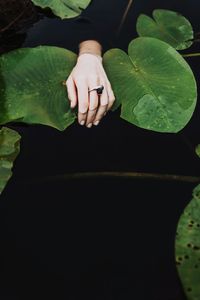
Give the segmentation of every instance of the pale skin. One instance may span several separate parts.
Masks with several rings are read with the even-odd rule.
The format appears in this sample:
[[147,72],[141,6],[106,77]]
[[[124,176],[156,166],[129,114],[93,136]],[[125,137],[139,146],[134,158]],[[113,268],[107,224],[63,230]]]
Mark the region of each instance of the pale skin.
[[[80,125],[85,125],[90,129],[93,124],[97,126],[103,117],[111,108],[115,100],[115,97],[109,80],[108,79],[102,63],[102,46],[98,41],[94,40],[87,40],[79,43],[79,51],[77,61],[75,66],[67,79],[66,84],[70,105],[73,110],[78,104],[78,121]],[[97,94],[96,90],[88,92],[89,90],[100,85],[105,86],[101,95]]]

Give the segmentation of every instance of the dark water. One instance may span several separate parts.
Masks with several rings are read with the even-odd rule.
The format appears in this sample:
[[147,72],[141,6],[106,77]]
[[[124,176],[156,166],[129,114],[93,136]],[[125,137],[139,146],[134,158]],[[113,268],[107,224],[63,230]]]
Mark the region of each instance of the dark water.
[[[147,180],[91,179],[47,182],[43,184],[35,183],[34,178],[74,172],[97,171],[130,171],[178,174],[187,175],[200,175],[200,161],[194,153],[194,146],[200,142],[199,127],[199,104],[191,121],[180,134],[160,134],[139,129],[119,118],[119,112],[111,113],[106,116],[99,126],[91,129],[84,128],[75,123],[64,132],[59,132],[54,129],[43,126],[15,126],[22,136],[21,152],[15,164],[14,175],[1,197],[0,206],[0,237],[1,241],[0,252],[0,299],[65,299],[75,300],[83,298],[92,299],[183,300],[184,298],[176,271],[174,260],[174,237],[179,216],[190,199],[195,184],[166,182]],[[35,46],[41,44],[57,45],[76,51],[76,34],[81,34],[69,20],[62,22],[56,18],[44,17],[28,30],[22,46]],[[126,50],[129,42],[135,35],[135,21],[139,13],[149,13],[155,8],[165,8],[179,11],[191,20],[196,32],[199,31],[198,13],[200,6],[197,1],[166,1],[135,1],[119,39],[112,39],[113,46]],[[187,59],[199,79],[198,58],[193,58]],[[96,7],[91,5],[87,10],[95,18],[99,18]],[[105,8],[112,16],[115,0],[112,6]],[[198,51],[199,45],[191,47],[190,52]],[[121,13],[121,9],[115,12],[115,22]],[[105,50],[111,46],[105,41]],[[111,18],[110,29],[114,25]]]

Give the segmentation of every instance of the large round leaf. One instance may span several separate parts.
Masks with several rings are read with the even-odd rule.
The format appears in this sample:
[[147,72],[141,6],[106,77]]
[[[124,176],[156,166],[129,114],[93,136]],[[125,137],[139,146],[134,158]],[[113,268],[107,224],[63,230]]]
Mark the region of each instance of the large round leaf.
[[193,198],[187,206],[181,216],[178,224],[176,240],[176,258],[177,268],[188,300],[200,300],[200,184],[193,190]]
[[120,49],[110,49],[104,55],[104,66],[113,88],[117,105],[122,104],[121,113],[121,117],[131,123],[143,128],[161,132],[178,132],[187,124],[191,117],[195,107],[197,95],[196,86],[196,82],[190,67],[178,52],[168,44],[157,39],[141,37],[134,40],[129,44],[128,51],[128,55]]
[[81,14],[82,10],[86,8],[89,4],[92,1],[90,0],[32,0],[32,1],[34,4],[43,8],[50,8],[54,14],[58,16],[62,19],[68,18],[72,18],[77,16]]
[[13,161],[15,160],[19,152],[20,148],[20,140],[21,138],[19,134],[15,131],[11,129],[4,127],[0,129],[0,194],[1,194],[12,174]]
[[189,21],[185,17],[178,13],[173,11],[160,9],[158,9],[153,11],[153,18],[143,14],[138,17],[137,23],[136,28],[137,26],[137,31],[140,36],[152,37],[160,39],[168,43],[172,46],[178,50],[186,49],[192,45],[193,33],[193,29]]
[[0,124],[4,124],[13,121],[19,121],[31,124],[38,123],[51,126],[63,131],[68,126],[74,121],[75,115],[71,112],[67,95],[66,87],[63,85],[63,81],[68,77],[76,61],[76,54],[68,50],[56,47],[42,46],[34,48],[25,48],[13,51],[0,57]]

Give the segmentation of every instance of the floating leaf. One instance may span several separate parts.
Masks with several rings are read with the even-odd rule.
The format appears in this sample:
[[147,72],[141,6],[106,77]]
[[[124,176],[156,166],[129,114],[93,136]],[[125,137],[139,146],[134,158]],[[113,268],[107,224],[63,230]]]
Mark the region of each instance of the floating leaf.
[[81,14],[82,10],[86,8],[89,4],[92,1],[90,0],[32,0],[32,1],[34,4],[43,8],[50,8],[54,14],[58,16],[62,19],[68,18],[72,18],[77,16]]
[[178,132],[188,123],[195,109],[197,94],[195,78],[189,66],[179,53],[172,47],[168,44],[160,40],[154,38],[140,37],[130,42],[128,49],[128,55],[120,49],[110,49],[104,55],[104,66],[116,97],[116,107],[122,104],[121,113],[122,118],[139,127],[160,132]]
[[200,144],[198,144],[195,149],[195,151],[198,157],[199,156],[200,158]]
[[19,152],[20,148],[20,144],[19,144],[21,136],[15,131],[5,127],[2,127],[0,131],[0,194],[1,194],[11,176],[12,176],[12,172],[11,170],[13,166],[13,162],[17,156]]
[[143,14],[139,16],[136,25],[137,31],[140,36],[152,37],[160,39],[168,43],[176,49],[181,50],[188,48],[193,44],[192,39],[194,38],[193,29],[189,21],[183,16],[179,13],[173,11],[160,9],[153,10],[153,18]]
[[177,229],[176,246],[176,259],[177,267],[183,286],[185,292],[189,300],[199,300],[200,298],[200,242],[200,184],[193,190],[193,197],[189,204],[188,204],[180,218]]
[[13,121],[18,121],[33,124],[42,124],[51,126],[63,131],[69,125],[74,122],[75,116],[71,111],[67,94],[66,86],[63,85],[63,81],[68,77],[76,61],[76,54],[68,50],[56,47],[42,46],[34,48],[24,48],[10,52],[0,57],[0,124],[4,124]]

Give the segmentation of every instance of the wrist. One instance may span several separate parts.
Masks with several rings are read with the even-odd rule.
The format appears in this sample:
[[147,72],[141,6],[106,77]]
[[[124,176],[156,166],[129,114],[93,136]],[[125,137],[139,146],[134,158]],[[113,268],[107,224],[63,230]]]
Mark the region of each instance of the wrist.
[[84,40],[86,41],[82,41],[79,45],[79,55],[83,54],[84,53],[89,53],[100,56],[101,58],[102,54],[102,47],[100,43],[98,41],[94,40]]
[[80,54],[79,52],[78,58],[82,56],[88,56],[89,55],[90,56],[91,55],[98,58],[99,61],[102,62],[102,58],[103,59],[101,55],[95,54],[91,52],[81,52]]

